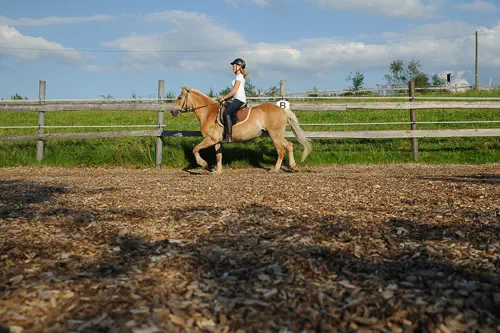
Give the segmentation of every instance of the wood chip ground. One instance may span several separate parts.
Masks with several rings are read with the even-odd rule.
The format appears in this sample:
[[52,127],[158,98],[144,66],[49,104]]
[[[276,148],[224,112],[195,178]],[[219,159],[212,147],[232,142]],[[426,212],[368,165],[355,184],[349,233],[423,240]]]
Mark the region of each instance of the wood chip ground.
[[500,165],[463,166],[457,165],[431,166],[411,165],[333,166],[301,169],[298,173],[273,174],[260,168],[236,169],[225,168],[221,176],[197,170],[103,168],[0,168],[0,332],[230,332],[500,332]]

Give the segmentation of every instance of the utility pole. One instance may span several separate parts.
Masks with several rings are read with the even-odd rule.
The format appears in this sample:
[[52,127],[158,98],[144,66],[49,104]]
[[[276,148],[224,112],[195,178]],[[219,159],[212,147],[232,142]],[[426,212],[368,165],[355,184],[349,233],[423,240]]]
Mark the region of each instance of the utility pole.
[[475,34],[475,88],[473,89],[478,90],[478,31],[476,31]]

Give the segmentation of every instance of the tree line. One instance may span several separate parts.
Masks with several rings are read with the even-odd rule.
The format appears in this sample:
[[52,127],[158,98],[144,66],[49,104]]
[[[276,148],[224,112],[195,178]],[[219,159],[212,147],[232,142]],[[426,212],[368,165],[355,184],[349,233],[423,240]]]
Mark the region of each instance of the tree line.
[[[397,59],[392,61],[389,66],[389,72],[384,75],[384,79],[386,83],[383,87],[389,87],[396,88],[408,86],[409,81],[414,80],[416,88],[441,87],[446,83],[446,79],[441,77],[435,72],[431,77],[423,71],[420,61],[413,59],[405,66],[404,60]],[[364,89],[364,77],[363,73],[358,71],[350,73],[346,80],[349,84],[349,90],[354,92]]]

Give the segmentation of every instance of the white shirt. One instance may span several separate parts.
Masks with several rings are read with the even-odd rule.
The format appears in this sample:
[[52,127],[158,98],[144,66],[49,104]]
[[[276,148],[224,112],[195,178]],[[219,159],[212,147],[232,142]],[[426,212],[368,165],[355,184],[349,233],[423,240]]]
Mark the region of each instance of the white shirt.
[[246,103],[245,86],[245,79],[242,74],[237,74],[235,78],[232,82],[233,88],[236,82],[236,81],[240,81],[240,85],[237,91],[233,97],[235,99],[237,99],[244,103]]

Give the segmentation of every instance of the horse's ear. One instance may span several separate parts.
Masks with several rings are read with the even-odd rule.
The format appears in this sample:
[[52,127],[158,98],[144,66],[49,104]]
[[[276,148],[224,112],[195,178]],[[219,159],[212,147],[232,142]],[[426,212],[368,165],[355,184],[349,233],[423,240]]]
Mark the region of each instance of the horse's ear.
[[183,91],[183,92],[187,90],[185,86],[180,86],[182,91]]

